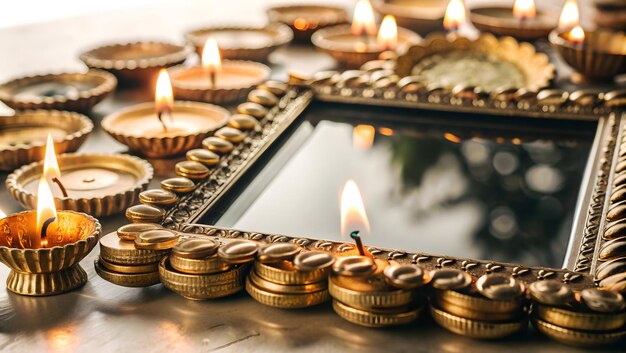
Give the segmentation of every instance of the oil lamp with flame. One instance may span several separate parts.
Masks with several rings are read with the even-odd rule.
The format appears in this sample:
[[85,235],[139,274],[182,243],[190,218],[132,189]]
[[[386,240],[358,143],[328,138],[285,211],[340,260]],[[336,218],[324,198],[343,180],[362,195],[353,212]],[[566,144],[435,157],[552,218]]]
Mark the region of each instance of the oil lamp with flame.
[[364,248],[361,238],[362,234],[366,239],[370,232],[370,225],[366,213],[364,203],[357,185],[353,180],[348,180],[343,189],[341,199],[341,234],[344,235],[349,234],[352,239],[356,242],[358,252],[360,256],[370,256]]
[[446,8],[443,20],[443,25],[444,29],[453,33],[458,31],[461,26],[465,23],[466,19],[466,13],[465,7],[462,0],[450,0]]

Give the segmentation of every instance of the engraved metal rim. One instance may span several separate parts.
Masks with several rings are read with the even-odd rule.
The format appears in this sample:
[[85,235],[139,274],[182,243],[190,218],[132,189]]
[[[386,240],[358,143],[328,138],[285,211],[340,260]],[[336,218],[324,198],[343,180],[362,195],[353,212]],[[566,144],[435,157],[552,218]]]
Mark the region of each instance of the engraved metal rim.
[[[226,47],[220,47],[220,51],[234,52],[235,56],[237,51],[264,51],[268,53],[276,49],[281,46],[288,44],[293,38],[293,33],[287,25],[280,23],[271,23],[263,27],[242,27],[238,26],[220,27],[205,27],[190,31],[184,34],[186,40],[195,47],[199,55],[201,55],[200,50],[204,45],[207,37],[211,32],[228,31],[254,31],[271,33],[272,39],[271,44],[263,46],[254,45]],[[227,54],[223,57],[229,57]]]
[[508,336],[521,330],[527,326],[527,320],[523,320],[514,322],[491,322],[468,319],[453,315],[431,305],[430,310],[433,319],[442,327],[454,333],[473,338],[484,339],[494,339]]
[[[145,42],[133,42],[121,44],[113,44],[101,46],[82,53],[79,57],[88,67],[93,68],[115,71],[128,70],[137,70],[175,65],[186,60],[187,56],[191,54],[192,50],[189,46],[181,46],[165,42],[151,41]],[[123,50],[137,46],[145,45],[147,44],[168,47],[173,49],[172,52],[158,56],[149,58],[121,60],[102,58],[96,53],[106,50]]]
[[364,326],[371,327],[381,327],[407,324],[417,319],[422,309],[421,307],[414,309],[409,309],[405,312],[397,313],[372,312],[355,308],[345,304],[340,301],[335,299],[333,302],[333,309],[339,316],[350,322]]
[[[55,141],[55,148],[57,153],[72,152],[78,149],[87,137],[93,130],[94,126],[92,122],[89,118],[82,114],[71,112],[51,110],[24,110],[15,115],[0,118],[0,127],[6,124],[14,128],[14,124],[27,123],[31,126],[34,124],[71,126],[76,125],[79,127],[72,132],[68,133],[59,141]],[[45,144],[45,141],[22,143],[4,147],[0,152],[0,168],[4,170],[11,170],[22,165],[33,162],[43,156]]]
[[[0,85],[0,100],[13,108],[20,109],[38,109],[50,107],[66,107],[70,110],[76,110],[70,108],[90,108],[99,102],[115,90],[117,83],[115,76],[108,72],[100,70],[90,70],[84,73],[77,72],[73,73],[63,73],[27,76],[11,80]],[[62,82],[69,81],[99,80],[100,82],[94,87],[88,89],[80,90],[78,96],[72,98],[65,95],[45,96],[41,96],[31,99],[21,99],[16,97],[12,92],[13,89],[20,88],[41,82],[54,81],[57,80]]]
[[626,335],[626,330],[604,332],[582,331],[565,328],[552,324],[536,318],[532,318],[533,325],[542,333],[550,338],[563,343],[576,346],[581,346],[596,347],[599,345],[608,345],[616,343],[622,340]]
[[[69,153],[56,156],[59,161],[80,163],[81,160],[93,159],[115,163],[122,163],[133,168],[138,176],[136,183],[130,188],[112,195],[106,195],[101,197],[83,198],[55,198],[56,207],[60,210],[69,210],[82,211],[88,208],[92,216],[97,217],[121,212],[134,203],[140,192],[146,189],[154,174],[152,166],[144,160],[133,156],[121,154],[91,154]],[[42,174],[43,161],[39,161],[21,167],[8,176],[6,180],[6,186],[10,194],[23,206],[30,209],[35,209],[37,202],[37,196],[25,189],[24,184],[25,179],[29,179]]]
[[340,286],[336,284],[332,277],[329,280],[329,291],[332,297],[340,301],[353,307],[361,309],[384,308],[392,308],[410,304],[415,297],[415,291],[409,290],[396,289],[388,291],[368,292],[364,292],[348,289]]
[[262,289],[252,282],[249,276],[246,280],[246,290],[251,297],[257,301],[263,304],[274,307],[286,309],[297,309],[317,305],[327,301],[330,298],[328,290],[323,290],[316,292],[294,294],[296,293],[275,293]]
[[533,307],[533,313],[540,319],[548,323],[570,329],[592,331],[601,331],[614,330],[623,326],[626,322],[626,312],[612,313],[610,314],[594,312],[578,312],[557,307],[535,304]]

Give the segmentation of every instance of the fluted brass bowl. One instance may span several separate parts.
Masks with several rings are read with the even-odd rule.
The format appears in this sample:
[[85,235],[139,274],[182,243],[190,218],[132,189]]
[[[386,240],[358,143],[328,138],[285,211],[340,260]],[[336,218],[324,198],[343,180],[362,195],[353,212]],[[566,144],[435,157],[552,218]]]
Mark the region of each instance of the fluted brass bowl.
[[9,267],[11,271],[7,280],[7,288],[12,292],[23,295],[36,296],[43,296],[60,294],[80,287],[86,283],[88,278],[86,273],[78,263],[96,246],[101,230],[101,225],[96,219],[83,213],[68,211],[58,211],[57,220],[50,225],[47,234],[47,247],[41,247],[41,239],[36,230],[36,211],[23,211],[0,220],[0,261]]

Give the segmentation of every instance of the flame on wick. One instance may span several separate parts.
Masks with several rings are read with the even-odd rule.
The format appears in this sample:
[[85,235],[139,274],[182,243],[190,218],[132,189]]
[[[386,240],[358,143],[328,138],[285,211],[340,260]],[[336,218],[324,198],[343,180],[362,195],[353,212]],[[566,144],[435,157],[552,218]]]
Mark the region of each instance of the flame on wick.
[[372,146],[374,141],[375,135],[375,128],[370,125],[356,125],[353,130],[353,148],[361,150],[369,150]]
[[378,33],[377,42],[381,45],[386,49],[391,50],[395,50],[397,45],[398,37],[398,30],[396,22],[395,17],[391,15],[386,15],[383,19]]
[[45,153],[44,163],[43,168],[43,173],[44,177],[48,179],[59,178],[61,175],[56,156],[53,139],[50,133],[48,133],[47,138]]
[[457,30],[465,23],[466,19],[466,13],[464,4],[462,0],[450,0],[447,6],[443,21],[443,25],[446,30],[453,31]]
[[222,65],[220,51],[217,42],[214,38],[208,38],[205,43],[202,54],[202,64],[204,68],[208,74],[214,74],[218,73],[221,69]]
[[558,29],[561,32],[566,32],[571,30],[579,24],[580,18],[578,6],[576,0],[567,0],[565,3],[559,18]]
[[40,241],[41,247],[46,247],[48,243],[46,237],[46,229],[50,223],[55,222],[57,215],[53,196],[51,190],[45,177],[43,174],[39,181],[37,197],[37,232],[41,237]]
[[352,180],[348,180],[344,186],[341,198],[341,235],[349,235],[355,231],[359,231],[361,235],[367,236],[370,232],[370,225],[366,213],[362,197],[356,183]]
[[566,33],[565,37],[570,41],[576,44],[581,44],[584,42],[585,38],[585,33],[581,26],[580,25],[576,25],[576,26]]
[[156,111],[160,121],[163,126],[164,130],[167,130],[167,125],[164,119],[162,119],[162,115],[165,113],[169,114],[171,121],[172,117],[172,112],[174,101],[172,87],[169,75],[165,69],[161,69],[157,80],[155,98],[155,103]]
[[377,30],[374,13],[373,9],[369,0],[359,0],[355,7],[351,29],[353,34],[358,36],[363,35],[376,35]]
[[536,15],[536,8],[534,0],[515,0],[513,8],[513,13],[514,17],[519,18],[517,19],[524,20],[534,18]]

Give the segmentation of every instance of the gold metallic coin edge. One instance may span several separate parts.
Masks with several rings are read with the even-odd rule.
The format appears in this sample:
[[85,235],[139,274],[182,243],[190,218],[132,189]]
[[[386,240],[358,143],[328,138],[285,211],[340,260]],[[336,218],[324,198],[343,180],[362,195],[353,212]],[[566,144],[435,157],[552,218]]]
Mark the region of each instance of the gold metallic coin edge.
[[253,283],[249,277],[246,280],[246,290],[251,297],[262,304],[274,307],[286,309],[295,309],[318,305],[330,299],[330,296],[327,290],[315,292],[297,294],[291,293],[275,293],[261,289]]
[[273,267],[272,264],[265,264],[255,261],[255,265],[254,268],[258,276],[278,284],[288,285],[309,284],[327,280],[328,276],[330,272],[330,268],[326,268],[312,271],[289,271]]
[[522,309],[523,303],[522,298],[514,300],[503,301],[501,300],[494,300],[484,297],[473,296],[453,290],[441,290],[437,289],[434,295],[445,301],[457,306],[477,311],[488,313],[490,312],[495,313],[506,313]]
[[123,265],[140,265],[152,263],[158,263],[168,252],[164,250],[127,249],[120,249],[104,246],[100,240],[99,244],[100,248],[100,256],[107,261],[111,263]]
[[172,234],[172,238],[165,241],[155,242],[144,242],[142,238],[141,239],[141,234],[136,238],[134,242],[136,248],[143,250],[169,250],[175,246],[179,242],[180,238],[179,234],[167,229],[162,229]]
[[[175,254],[171,254],[169,258],[170,266],[177,271],[189,274],[213,274],[227,271],[234,266],[223,262],[215,255],[205,258],[197,259],[193,259],[176,256]],[[212,257],[215,256],[215,259]]]
[[514,321],[524,314],[521,309],[510,312],[501,312],[503,313],[481,311],[471,308],[463,307],[447,301],[440,297],[435,297],[434,299],[437,306],[441,309],[453,315],[468,319],[482,321],[492,321],[497,322]]
[[562,327],[549,323],[537,318],[533,318],[532,322],[535,328],[546,336],[556,341],[570,345],[588,347],[596,347],[604,345],[608,345],[616,343],[622,340],[626,337],[626,330],[604,332],[600,331],[589,331],[575,330]]
[[326,281],[322,281],[315,283],[299,285],[285,285],[272,282],[257,275],[253,269],[248,275],[251,281],[258,287],[263,290],[277,293],[294,294],[299,294],[315,292],[329,289]]
[[328,284],[329,292],[332,297],[354,308],[370,310],[374,308],[390,308],[402,306],[410,304],[415,298],[416,294],[415,290],[394,289],[390,291],[368,292],[362,292],[349,289],[340,286],[330,277]]
[[191,285],[170,281],[162,281],[163,285],[170,290],[190,300],[207,300],[225,297],[232,295],[242,290],[245,285],[245,277],[241,277],[234,281],[232,281],[217,283],[210,285],[189,286]]
[[124,274],[135,274],[152,273],[158,271],[158,262],[151,263],[147,264],[135,265],[121,265],[112,263],[103,258],[98,258],[99,265],[110,271],[119,273]]
[[175,193],[184,194],[189,193],[195,190],[196,186],[191,179],[187,178],[193,185],[191,186],[175,186],[164,184],[164,182],[170,180],[170,179],[174,179],[177,177],[172,177],[161,181],[160,185],[162,189],[170,191]]
[[[161,229],[163,228],[160,224],[156,223],[131,223],[120,227],[116,230],[116,233],[119,239],[126,241],[134,242],[136,235],[131,237],[127,234],[133,233],[137,234],[143,232],[143,231]],[[128,226],[132,226],[139,225],[139,224],[143,224],[147,225],[154,226],[154,228],[148,229],[142,231],[130,232],[120,232],[120,228],[121,229]]]
[[165,258],[159,262],[159,271],[162,283],[166,281],[188,286],[192,287],[197,286],[209,286],[238,281],[243,277],[245,277],[249,266],[243,265],[238,266],[223,272],[208,274],[192,274],[179,272],[169,268],[171,265],[168,258]]
[[482,339],[493,339],[505,337],[513,334],[521,330],[527,326],[527,319],[510,322],[491,322],[464,318],[454,315],[432,305],[430,307],[431,315],[436,323],[440,326],[451,332],[468,337]]
[[419,308],[400,313],[392,313],[372,312],[352,307],[335,299],[333,301],[333,309],[339,316],[348,321],[356,324],[368,327],[383,327],[407,324],[417,319],[422,308]]
[[148,287],[159,283],[160,279],[158,271],[157,272],[137,274],[123,274],[108,270],[99,264],[98,259],[94,260],[94,267],[97,274],[103,279],[109,282],[120,286],[129,287]]
[[550,324],[556,325],[568,329],[590,331],[604,331],[615,330],[623,326],[626,322],[626,312],[612,313],[586,312],[578,312],[557,307],[538,304],[533,305],[533,313],[540,319]]

